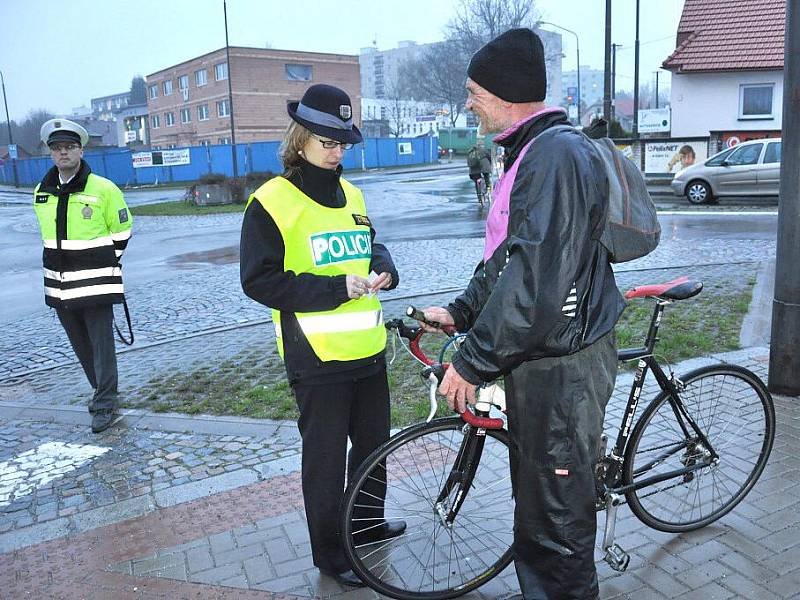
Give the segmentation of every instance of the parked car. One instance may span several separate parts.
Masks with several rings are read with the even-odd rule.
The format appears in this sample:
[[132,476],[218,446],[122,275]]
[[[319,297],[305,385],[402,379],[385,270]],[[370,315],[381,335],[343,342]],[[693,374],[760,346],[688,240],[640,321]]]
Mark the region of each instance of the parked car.
[[743,142],[712,156],[703,163],[686,167],[675,174],[671,186],[676,196],[685,195],[692,204],[702,204],[721,196],[742,196],[779,195],[781,148],[781,138],[770,138]]

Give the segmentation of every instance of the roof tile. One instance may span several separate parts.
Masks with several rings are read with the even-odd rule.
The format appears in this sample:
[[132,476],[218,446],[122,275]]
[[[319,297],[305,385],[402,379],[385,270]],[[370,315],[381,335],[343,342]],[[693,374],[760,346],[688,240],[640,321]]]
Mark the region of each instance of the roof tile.
[[663,64],[663,68],[680,73],[725,70],[779,70],[783,68],[785,17],[786,0],[685,0],[677,37],[681,42]]

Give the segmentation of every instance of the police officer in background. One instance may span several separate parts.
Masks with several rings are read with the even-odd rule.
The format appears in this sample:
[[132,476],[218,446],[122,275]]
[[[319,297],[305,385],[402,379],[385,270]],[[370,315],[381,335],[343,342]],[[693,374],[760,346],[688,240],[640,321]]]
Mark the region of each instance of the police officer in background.
[[118,379],[113,330],[113,304],[124,301],[121,269],[119,261],[131,235],[132,218],[119,188],[109,180],[91,173],[90,167],[83,159],[83,149],[89,138],[87,131],[77,123],[56,117],[43,124],[40,131],[41,140],[49,147],[54,165],[34,190],[34,206],[44,245],[43,258],[45,303],[54,308],[94,392],[88,408],[92,418],[92,432],[100,433],[112,425],[118,402]]

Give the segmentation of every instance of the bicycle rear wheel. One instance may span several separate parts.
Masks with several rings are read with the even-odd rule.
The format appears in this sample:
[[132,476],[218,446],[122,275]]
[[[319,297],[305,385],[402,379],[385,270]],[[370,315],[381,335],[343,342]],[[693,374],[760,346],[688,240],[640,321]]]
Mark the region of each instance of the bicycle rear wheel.
[[[746,496],[761,474],[767,462],[774,440],[775,418],[773,401],[762,381],[751,371],[735,365],[714,365],[691,371],[683,380],[685,388],[679,393],[679,401],[703,433],[718,456],[717,462],[625,494],[633,513],[647,526],[666,532],[683,532],[698,529],[715,521],[729,512]],[[645,410],[633,430],[625,452],[622,483],[627,484],[700,464],[709,458],[709,452],[687,424],[688,436],[680,425],[673,405],[676,399],[670,393],[662,392]]]
[[[514,501],[512,497],[508,455],[508,433],[504,430],[487,430],[472,484],[464,491],[451,475],[465,460],[459,450],[468,438],[464,434],[464,423],[459,417],[436,420],[410,428],[396,435],[370,456],[351,481],[344,496],[341,527],[345,551],[355,572],[376,592],[401,600],[422,599],[431,600],[457,597],[483,585],[501,572],[512,560],[513,519]],[[404,534],[389,540],[359,543],[359,535],[384,520],[390,523],[405,520],[407,528]],[[452,525],[447,526],[443,517],[461,492],[467,495]],[[364,515],[381,500],[374,495],[376,484],[379,488],[386,483],[385,509]],[[438,502],[443,490],[449,492],[443,502]]]

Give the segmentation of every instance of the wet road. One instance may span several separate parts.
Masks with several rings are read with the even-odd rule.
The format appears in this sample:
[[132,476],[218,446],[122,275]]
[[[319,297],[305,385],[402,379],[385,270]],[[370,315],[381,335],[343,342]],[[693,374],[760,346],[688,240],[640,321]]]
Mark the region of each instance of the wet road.
[[[424,172],[378,173],[354,174],[348,178],[363,190],[379,240],[389,244],[401,241],[483,237],[487,209],[481,209],[474,198],[474,189],[461,168]],[[134,227],[134,236],[124,259],[126,282],[130,288],[155,280],[174,280],[179,287],[181,271],[237,262],[240,218],[236,213],[195,217],[139,217]],[[0,322],[7,322],[43,310],[41,274],[41,243],[27,193],[18,193],[1,190],[0,195],[0,275],[4,284],[0,289]],[[694,208],[686,210],[671,198],[657,198],[659,206],[668,209],[659,212],[665,239],[683,241],[690,246],[707,238],[739,240],[772,240],[776,238],[777,210],[746,211],[727,203],[701,210]],[[136,190],[125,195],[132,206],[181,196],[182,190]],[[433,256],[420,259],[439,261],[448,258]]]

